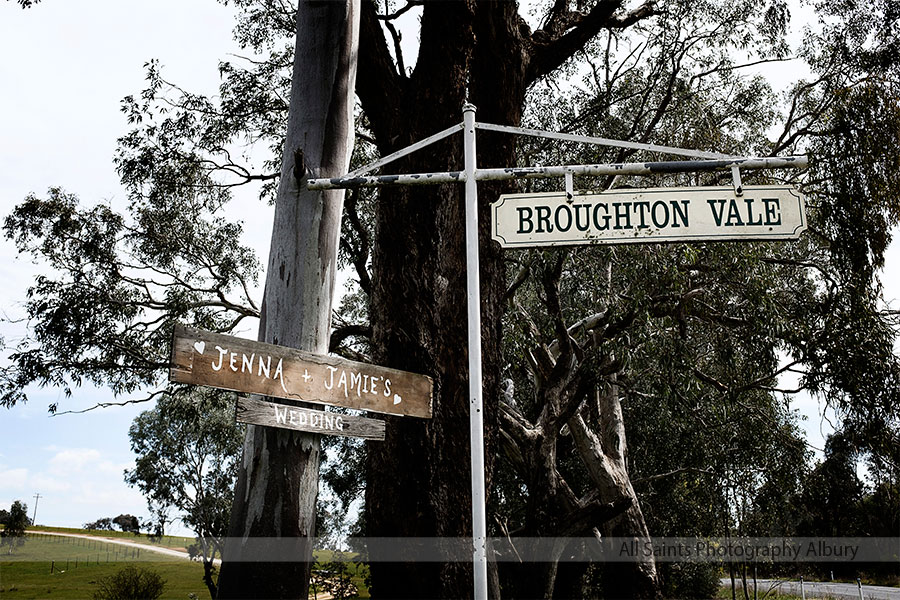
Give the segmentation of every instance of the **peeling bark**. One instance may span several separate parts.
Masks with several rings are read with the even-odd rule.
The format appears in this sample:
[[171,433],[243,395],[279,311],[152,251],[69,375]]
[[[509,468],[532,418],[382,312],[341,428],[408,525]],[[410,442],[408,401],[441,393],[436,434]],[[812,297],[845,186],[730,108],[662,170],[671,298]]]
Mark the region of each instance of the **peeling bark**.
[[[297,14],[297,35],[290,107],[259,332],[259,340],[322,354],[328,352],[336,261],[343,197],[343,191],[311,192],[305,186],[306,177],[335,177],[347,171],[354,135],[352,115],[358,39],[359,0],[317,2],[301,1]],[[311,560],[311,539],[315,534],[315,505],[318,487],[319,439],[316,435],[248,425],[219,583],[219,598],[307,598]],[[246,542],[261,538],[285,538],[291,540],[289,554],[298,558],[296,562],[258,562]]]
[[[600,532],[607,537],[632,538],[642,547],[650,538],[638,500],[627,471],[625,431],[618,391],[614,378],[604,393],[597,392],[595,399],[601,422],[599,437],[590,431],[580,415],[569,420],[570,430],[577,449],[602,499],[620,497],[628,502],[628,508],[619,515],[599,525]],[[655,562],[652,557],[639,554],[634,561],[616,565],[615,576],[604,578],[604,590],[612,598],[657,598],[660,592]]]
[[[542,409],[533,425],[516,409],[504,402],[501,406],[501,438],[506,454],[528,489],[524,524],[519,536],[552,538],[583,537],[599,530],[605,535],[632,539],[641,544],[650,539],[627,469],[627,453],[624,422],[616,382],[619,366],[614,357],[601,355],[599,361],[586,361],[587,356],[601,351],[605,332],[616,331],[608,311],[602,311],[567,327],[563,319],[558,287],[566,255],[562,254],[540,274],[543,303],[554,325],[555,341],[548,346],[539,345],[531,351],[535,401]],[[570,578],[583,576],[584,570],[572,568],[560,569],[559,560],[565,550],[564,544],[557,544],[547,562],[519,566],[513,580],[515,597],[556,597],[579,586],[573,580],[559,581],[560,571]],[[604,578],[604,592],[613,598],[655,598],[660,594],[654,558],[640,556],[632,563],[616,564],[615,573]],[[564,424],[592,485],[581,499],[572,491],[558,469],[557,448]]]

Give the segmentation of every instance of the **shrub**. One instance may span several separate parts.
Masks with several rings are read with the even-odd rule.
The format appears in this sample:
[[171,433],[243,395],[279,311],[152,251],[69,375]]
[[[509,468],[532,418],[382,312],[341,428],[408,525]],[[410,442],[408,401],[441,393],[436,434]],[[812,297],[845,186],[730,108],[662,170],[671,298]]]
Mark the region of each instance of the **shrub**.
[[717,565],[708,563],[682,562],[684,563],[667,563],[659,564],[663,582],[663,596],[669,598],[711,598],[715,597],[720,586],[720,573]]
[[9,544],[8,554],[12,554],[14,548],[23,545],[25,541],[26,528],[30,524],[30,520],[27,516],[27,506],[16,499],[13,503],[3,526],[3,530],[0,534],[0,546]]
[[83,528],[87,530],[113,530],[112,519],[108,517],[102,518],[94,522],[84,524]]
[[119,526],[123,532],[130,532],[135,534],[139,533],[140,524],[138,518],[129,514],[121,514],[113,519],[112,518],[112,523]]
[[147,569],[128,566],[114,574],[100,579],[98,583],[99,589],[94,592],[93,596],[94,600],[156,600],[161,596],[166,582],[157,572]]

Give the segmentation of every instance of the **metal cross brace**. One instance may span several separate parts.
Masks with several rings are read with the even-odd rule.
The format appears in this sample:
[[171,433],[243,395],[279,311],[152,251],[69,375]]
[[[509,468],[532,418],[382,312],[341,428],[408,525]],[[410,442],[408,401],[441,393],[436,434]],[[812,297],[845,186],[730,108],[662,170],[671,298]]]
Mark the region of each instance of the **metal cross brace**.
[[[743,157],[683,148],[553,132],[484,123],[474,123],[477,129],[558,140],[657,152],[694,158],[696,160],[552,166],[476,169],[474,176],[476,180],[505,180],[519,178],[542,178],[571,176],[650,175],[671,173],[732,170],[736,192],[741,195],[740,169],[748,170],[793,168],[804,169],[808,165],[807,156],[765,157]],[[460,182],[466,181],[466,171],[459,171],[371,176],[367,174],[374,170],[450,136],[464,129],[464,123],[458,123],[440,132],[340,177],[308,179],[308,189],[327,189],[384,186],[389,185],[423,185]]]

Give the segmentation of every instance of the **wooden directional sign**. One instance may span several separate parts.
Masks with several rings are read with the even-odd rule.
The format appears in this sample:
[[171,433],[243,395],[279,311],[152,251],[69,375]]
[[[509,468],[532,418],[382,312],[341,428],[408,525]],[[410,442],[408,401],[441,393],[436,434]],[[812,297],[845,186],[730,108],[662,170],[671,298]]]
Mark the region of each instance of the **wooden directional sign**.
[[174,330],[169,378],[175,382],[202,385],[241,392],[383,413],[428,418],[432,416],[432,381],[429,377],[374,365],[303,352],[299,350],[178,326]]
[[736,195],[733,188],[665,188],[617,190],[593,194],[577,194],[568,202],[564,193],[504,194],[492,207],[492,236],[505,248],[566,245],[709,241],[720,240],[777,240],[796,239],[807,226],[804,198],[795,188],[783,186],[746,186],[741,196]]
[[383,440],[385,436],[385,422],[381,420],[317,410],[264,401],[254,397],[238,396],[236,408],[236,421],[245,423],[339,436],[348,436],[374,440]]

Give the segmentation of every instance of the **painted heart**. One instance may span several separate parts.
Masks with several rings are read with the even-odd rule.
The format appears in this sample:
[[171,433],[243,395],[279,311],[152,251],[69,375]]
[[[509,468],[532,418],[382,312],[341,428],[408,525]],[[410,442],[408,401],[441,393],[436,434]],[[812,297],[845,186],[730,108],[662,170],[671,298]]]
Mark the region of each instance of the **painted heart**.
[[202,355],[204,353],[205,347],[205,342],[203,341],[198,341],[193,344],[193,348],[194,348],[196,352]]
[[402,402],[402,397],[399,395],[394,393],[393,400],[394,405],[396,405]]

